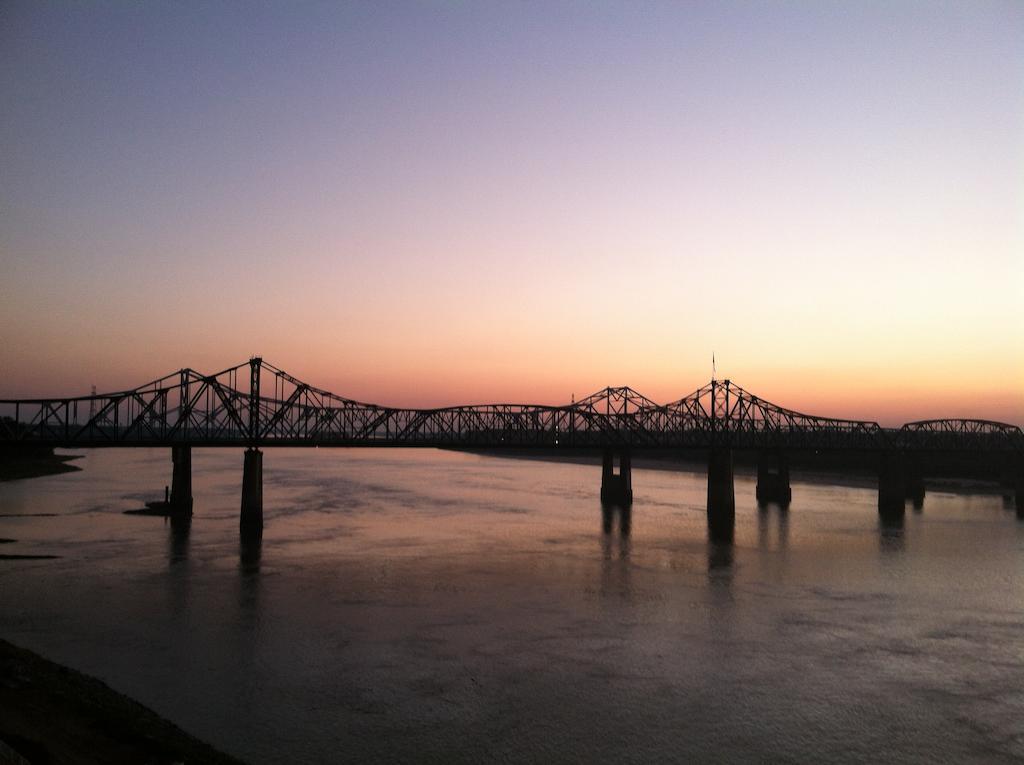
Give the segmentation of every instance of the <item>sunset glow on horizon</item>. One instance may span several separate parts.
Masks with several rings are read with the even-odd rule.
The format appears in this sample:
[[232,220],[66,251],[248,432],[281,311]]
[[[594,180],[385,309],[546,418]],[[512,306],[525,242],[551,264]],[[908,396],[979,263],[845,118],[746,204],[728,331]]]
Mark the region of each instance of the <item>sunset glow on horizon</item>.
[[1016,3],[734,3],[393,5],[217,6],[8,4],[0,12],[0,282],[1,398],[123,390],[185,366],[212,373],[257,355],[310,384],[365,402],[419,407],[498,402],[563,404],[608,385],[628,385],[660,403],[681,398],[717,375],[779,405],[810,413],[894,423],[936,417],[977,417],[1024,424],[1024,5]]

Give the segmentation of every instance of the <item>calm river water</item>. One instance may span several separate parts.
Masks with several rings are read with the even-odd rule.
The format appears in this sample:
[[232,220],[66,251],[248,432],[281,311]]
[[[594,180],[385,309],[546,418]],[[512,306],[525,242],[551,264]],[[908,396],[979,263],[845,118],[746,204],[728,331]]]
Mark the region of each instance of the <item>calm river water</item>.
[[874,490],[794,482],[791,510],[757,509],[752,478],[737,476],[737,538],[731,549],[707,543],[704,474],[635,469],[631,534],[605,533],[598,495],[600,466],[506,459],[428,450],[267,450],[264,457],[266,530],[260,547],[240,547],[237,530],[242,451],[193,450],[195,514],[189,535],[176,534],[163,519],[121,514],[161,495],[170,475],[170,450],[93,450],[78,462],[84,472],[0,484],[0,536],[17,539],[0,553],[60,555],[52,560],[0,560],[0,636],[100,678],[225,751],[255,763],[552,761],[1017,762],[1024,760],[1024,526],[998,495],[928,494],[922,514],[909,510],[902,530],[880,528]]

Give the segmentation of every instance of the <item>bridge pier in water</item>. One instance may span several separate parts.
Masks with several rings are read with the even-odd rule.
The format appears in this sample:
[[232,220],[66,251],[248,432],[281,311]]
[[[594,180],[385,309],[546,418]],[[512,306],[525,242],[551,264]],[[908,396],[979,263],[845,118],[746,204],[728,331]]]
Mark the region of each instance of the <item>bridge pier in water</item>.
[[924,483],[922,461],[920,456],[912,454],[904,454],[904,498],[911,500],[914,510],[920,510],[923,506],[926,491]]
[[192,516],[193,504],[191,474],[191,447],[187,445],[175,445],[171,447],[172,453],[172,480],[167,504],[171,515],[188,517]]
[[[602,480],[600,496],[602,503],[628,506],[632,504],[633,496],[631,481],[631,456],[629,451],[625,449],[614,450],[609,448],[604,450],[602,465]],[[619,472],[615,473],[614,464],[616,455],[619,460]]]
[[263,453],[258,448],[248,448],[244,455],[240,523],[240,532],[243,537],[257,537],[262,535],[263,525],[262,466]]
[[712,448],[709,453],[707,495],[707,512],[709,533],[713,541],[731,541],[734,535],[735,515],[735,500],[733,476],[733,462],[731,449],[721,448]]
[[1014,501],[1016,513],[1016,517],[1021,520],[1024,520],[1024,459],[1019,459],[1011,461],[1009,480],[1007,482],[1013,490],[1015,496]]
[[892,450],[880,453],[880,458],[878,484],[878,507],[879,513],[884,519],[901,520],[905,514],[905,504],[907,496],[907,487],[904,455],[900,452]]
[[759,455],[758,462],[756,492],[756,501],[761,505],[771,502],[777,503],[784,508],[788,507],[791,501],[792,494],[790,480],[788,459],[782,450],[771,452],[763,452]]
[[880,455],[878,498],[879,513],[884,516],[896,518],[904,516],[906,500],[910,500],[915,510],[920,510],[923,506],[926,491],[924,483],[922,461],[920,456],[890,449]]
[[1003,489],[1004,498],[1012,496],[1018,519],[1024,520],[1024,459],[1010,454],[1005,460],[1000,470],[999,482]]
[[1019,468],[1015,483],[1015,499],[1016,515],[1019,520],[1024,520],[1024,467]]

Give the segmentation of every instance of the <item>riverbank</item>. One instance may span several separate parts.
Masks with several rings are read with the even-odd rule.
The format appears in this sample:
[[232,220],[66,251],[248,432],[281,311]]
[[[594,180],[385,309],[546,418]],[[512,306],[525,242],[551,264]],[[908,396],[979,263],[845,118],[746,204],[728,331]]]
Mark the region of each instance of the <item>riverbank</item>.
[[9,456],[0,456],[0,482],[17,480],[78,471],[82,468],[69,463],[74,460],[79,459],[81,455],[57,455],[52,453],[44,453],[13,457]]
[[[47,660],[31,652],[0,640],[0,741],[30,763],[102,763],[127,762],[160,765],[175,763],[206,763],[230,765],[239,762],[189,735],[151,710],[115,691],[99,680]],[[17,763],[0,745],[0,761],[6,762],[5,755]]]

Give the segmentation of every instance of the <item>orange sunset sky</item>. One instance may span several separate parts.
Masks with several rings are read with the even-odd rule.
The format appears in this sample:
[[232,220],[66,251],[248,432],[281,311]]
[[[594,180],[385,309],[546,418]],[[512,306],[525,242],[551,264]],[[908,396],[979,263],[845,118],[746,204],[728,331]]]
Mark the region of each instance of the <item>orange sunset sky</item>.
[[67,395],[130,387],[184,366],[214,372],[257,355],[313,384],[365,402],[420,406],[501,401],[560,404],[606,385],[629,385],[658,401],[674,400],[708,381],[714,352],[719,375],[781,405],[817,414],[898,422],[937,416],[972,416],[1024,423],[1024,4],[1014,2],[932,3],[332,4],[290,9],[225,4],[187,9],[153,4],[75,5],[15,2],[0,7],[0,396]]

